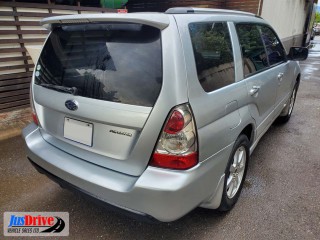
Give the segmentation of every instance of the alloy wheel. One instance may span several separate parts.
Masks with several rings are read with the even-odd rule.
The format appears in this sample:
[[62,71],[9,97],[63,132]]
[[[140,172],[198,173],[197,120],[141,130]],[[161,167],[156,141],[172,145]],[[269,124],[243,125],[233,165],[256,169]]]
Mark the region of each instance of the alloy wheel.
[[242,182],[245,171],[247,156],[246,150],[244,146],[240,146],[235,152],[233,159],[233,163],[231,165],[229,170],[230,172],[229,176],[227,180],[227,197],[230,199],[234,197],[237,193],[240,188],[240,186]]

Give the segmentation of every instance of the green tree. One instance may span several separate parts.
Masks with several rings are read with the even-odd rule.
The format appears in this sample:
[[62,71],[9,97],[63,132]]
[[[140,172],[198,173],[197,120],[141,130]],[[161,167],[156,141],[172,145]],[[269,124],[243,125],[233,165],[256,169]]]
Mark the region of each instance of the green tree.
[[128,0],[100,0],[100,3],[102,7],[113,8],[122,8],[123,5],[127,3]]
[[316,23],[320,23],[320,12],[316,12],[316,16],[315,21]]

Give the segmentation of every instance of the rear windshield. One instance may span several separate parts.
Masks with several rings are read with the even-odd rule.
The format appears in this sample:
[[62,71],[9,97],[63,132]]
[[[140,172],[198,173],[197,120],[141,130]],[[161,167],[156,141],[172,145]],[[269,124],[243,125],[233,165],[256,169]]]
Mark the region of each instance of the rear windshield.
[[160,30],[156,28],[140,24],[120,23],[115,24],[97,23],[93,24],[67,25],[55,28],[50,35],[45,45],[41,54],[36,68],[35,83],[39,85],[55,87],[55,86],[76,89],[76,95],[96,99],[135,105],[152,107],[155,103],[161,89],[162,83],[162,62]]

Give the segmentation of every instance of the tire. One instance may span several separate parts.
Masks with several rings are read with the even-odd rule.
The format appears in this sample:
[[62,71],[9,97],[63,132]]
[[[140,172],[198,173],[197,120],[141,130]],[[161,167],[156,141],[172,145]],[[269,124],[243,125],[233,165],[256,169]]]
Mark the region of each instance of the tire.
[[[238,200],[243,186],[247,171],[248,162],[250,157],[249,152],[250,143],[246,135],[240,135],[237,139],[235,143],[228,162],[225,172],[225,180],[222,198],[220,206],[217,210],[223,212],[231,210]],[[236,160],[242,155],[241,161]]]
[[276,123],[283,124],[287,123],[290,120],[293,110],[299,86],[298,82],[297,82],[294,87],[290,97],[287,103],[287,107],[284,108],[280,115],[276,120]]

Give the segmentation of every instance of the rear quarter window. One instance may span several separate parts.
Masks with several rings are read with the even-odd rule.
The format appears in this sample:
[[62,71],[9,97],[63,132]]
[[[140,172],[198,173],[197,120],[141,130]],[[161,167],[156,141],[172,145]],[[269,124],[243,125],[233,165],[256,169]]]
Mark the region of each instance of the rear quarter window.
[[235,82],[235,78],[234,63],[232,47],[228,26],[226,23],[216,22],[203,22],[201,23],[190,23],[189,28],[193,49],[197,71],[199,81],[203,89],[207,92],[211,92],[231,84]]
[[162,60],[161,33],[159,29],[147,25],[126,23],[97,23],[93,24],[65,25],[55,28],[50,35],[44,47],[39,59],[35,76],[35,83],[39,85],[43,84],[48,84],[70,88],[77,88],[77,94],[84,97],[107,101],[123,103],[127,104],[152,107],[155,103],[161,90],[162,82]]

